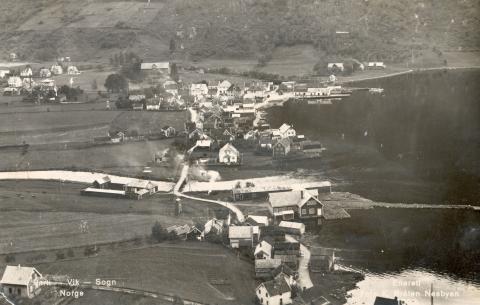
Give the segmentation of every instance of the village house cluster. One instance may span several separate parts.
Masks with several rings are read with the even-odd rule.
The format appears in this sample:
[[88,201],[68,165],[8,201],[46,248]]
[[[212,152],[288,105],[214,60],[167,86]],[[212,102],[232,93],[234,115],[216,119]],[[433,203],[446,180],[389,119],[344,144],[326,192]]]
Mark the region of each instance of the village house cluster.
[[272,82],[266,82],[258,81],[240,86],[232,83],[227,80],[212,84],[206,82],[191,84],[190,89],[191,102],[188,107],[191,122],[186,125],[186,131],[188,135],[189,156],[192,163],[212,165],[219,164],[238,165],[242,164],[244,152],[252,152],[257,155],[269,155],[277,161],[311,158],[319,158],[325,149],[319,141],[310,140],[306,136],[298,134],[293,125],[285,123],[278,128],[272,128],[268,122],[266,112],[261,109],[276,98],[294,98],[304,88],[322,90],[326,90],[322,97],[331,97],[338,93],[322,85],[314,84],[297,84],[293,82],[285,82],[276,85]]
[[73,77],[81,73],[77,67],[71,61],[69,57],[62,57],[57,59],[57,61],[49,67],[34,68],[30,65],[27,65],[20,69],[4,69],[0,70],[0,79],[6,80],[5,86],[3,89],[3,95],[19,95],[21,94],[28,97],[34,101],[32,102],[61,102],[66,100],[66,96],[63,94],[58,94],[58,89],[55,80],[51,77],[55,76],[65,74]]

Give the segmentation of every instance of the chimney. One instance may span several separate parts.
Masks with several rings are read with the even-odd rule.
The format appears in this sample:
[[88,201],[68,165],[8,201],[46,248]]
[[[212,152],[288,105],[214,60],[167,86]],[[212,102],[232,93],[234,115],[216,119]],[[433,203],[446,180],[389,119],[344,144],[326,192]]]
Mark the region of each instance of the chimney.
[[304,190],[299,191],[301,192],[301,199],[304,199]]

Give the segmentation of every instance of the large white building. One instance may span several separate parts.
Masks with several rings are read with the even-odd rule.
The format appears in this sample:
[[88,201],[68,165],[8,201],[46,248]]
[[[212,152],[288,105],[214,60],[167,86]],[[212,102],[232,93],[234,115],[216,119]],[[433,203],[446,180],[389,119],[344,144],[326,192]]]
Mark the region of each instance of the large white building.
[[35,268],[31,267],[23,267],[19,265],[17,266],[7,266],[0,281],[1,286],[4,294],[8,297],[25,297],[32,298],[35,294],[40,285],[40,281],[42,276]]
[[261,305],[285,305],[292,304],[291,286],[287,282],[284,277],[279,277],[274,280],[262,283],[257,287],[256,291],[256,295]]

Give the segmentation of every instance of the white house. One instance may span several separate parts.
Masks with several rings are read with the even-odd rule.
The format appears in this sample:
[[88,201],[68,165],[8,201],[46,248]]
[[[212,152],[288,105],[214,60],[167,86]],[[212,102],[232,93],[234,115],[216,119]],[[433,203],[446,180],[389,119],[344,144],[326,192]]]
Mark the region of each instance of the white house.
[[196,97],[205,96],[208,94],[208,90],[209,90],[207,85],[203,83],[199,83],[197,84],[191,84],[190,89],[190,95]]
[[230,226],[229,229],[228,236],[230,240],[230,245],[232,248],[247,247],[253,247],[258,240],[260,235],[259,226]]
[[10,71],[8,70],[1,70],[0,68],[0,78],[6,78],[4,77],[10,73]]
[[287,138],[294,137],[296,136],[296,132],[294,128],[291,125],[284,123],[278,130],[281,138]]
[[368,62],[367,65],[367,69],[385,69],[386,67],[386,65],[382,62]]
[[21,78],[17,76],[11,76],[10,78],[9,76],[7,83],[8,81],[8,86],[11,88],[21,88],[23,86],[23,82]]
[[39,72],[39,76],[42,78],[46,78],[51,77],[51,73],[49,69],[47,68],[41,68]]
[[238,150],[231,144],[227,142],[219,151],[219,162],[225,164],[239,164],[240,162],[240,154]]
[[59,75],[63,74],[63,69],[61,65],[55,64],[51,66],[50,70],[53,75]]
[[7,266],[0,281],[5,296],[10,297],[25,297],[32,298],[36,292],[39,287],[42,276],[35,268],[31,267],[23,267],[19,265],[17,266]]
[[273,251],[272,246],[270,243],[264,240],[263,239],[256,247],[254,253],[255,258],[258,259],[268,259],[272,258]]
[[70,75],[79,75],[80,73],[80,72],[76,66],[70,65],[72,66],[68,66],[67,70],[67,74]]
[[161,100],[157,98],[151,98],[146,101],[146,110],[150,110],[151,111],[156,110],[160,110],[161,102]]
[[232,85],[228,80],[223,80],[225,81],[220,82],[217,87],[217,95],[225,95]]
[[157,72],[164,74],[170,74],[171,70],[171,64],[168,62],[153,62],[149,63],[141,63],[141,70],[143,70]]
[[287,282],[284,277],[278,277],[276,279],[262,283],[256,288],[256,295],[260,304],[265,305],[285,305],[292,304],[291,286]]
[[33,71],[31,67],[29,66],[25,67],[20,73],[21,78],[22,77],[29,78],[33,76]]

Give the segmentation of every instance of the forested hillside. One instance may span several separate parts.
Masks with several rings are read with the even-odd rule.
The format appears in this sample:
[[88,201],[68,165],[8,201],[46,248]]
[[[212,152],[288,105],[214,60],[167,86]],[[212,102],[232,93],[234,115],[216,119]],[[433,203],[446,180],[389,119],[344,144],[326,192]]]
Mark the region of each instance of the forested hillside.
[[362,60],[402,61],[409,57],[412,50],[440,53],[444,50],[477,50],[480,44],[479,0],[409,0],[397,1],[375,0],[163,0],[122,1],[102,0],[3,0],[0,15],[0,25],[1,51],[5,54],[13,50],[28,59],[45,59],[56,54],[70,53],[84,60],[107,59],[113,51],[129,49],[146,56],[179,56],[194,59],[213,57],[255,58],[262,62],[268,61],[271,53],[276,47],[309,43],[327,56],[353,57]]

